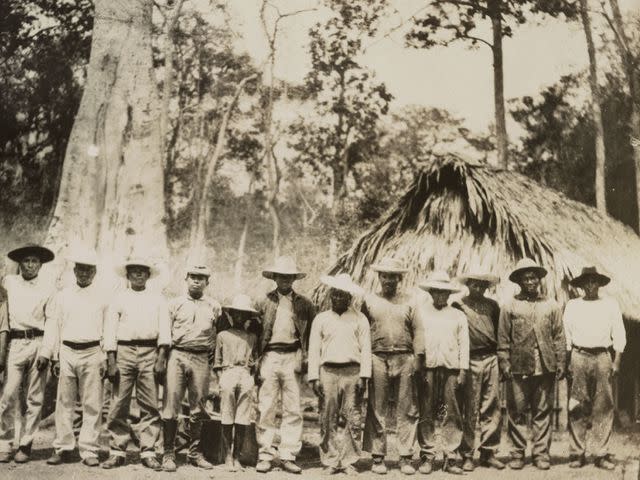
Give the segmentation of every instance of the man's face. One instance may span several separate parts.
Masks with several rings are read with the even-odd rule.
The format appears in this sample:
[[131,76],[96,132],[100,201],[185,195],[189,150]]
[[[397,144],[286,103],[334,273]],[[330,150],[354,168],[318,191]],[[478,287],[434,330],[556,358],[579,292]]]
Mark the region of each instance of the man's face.
[[186,281],[189,294],[194,298],[198,298],[202,296],[205,288],[208,286],[209,278],[205,275],[188,273]]
[[273,278],[276,283],[278,291],[283,294],[286,295],[291,292],[293,283],[296,279],[296,275],[291,275],[275,274]]
[[378,276],[381,286],[383,292],[387,293],[396,293],[398,285],[402,279],[402,275],[397,273],[379,272]]
[[346,311],[349,307],[351,303],[352,298],[351,294],[345,291],[333,288],[332,288],[330,292],[330,298],[332,306],[332,310],[340,314]]
[[19,263],[20,271],[24,279],[29,280],[34,278],[37,276],[42,265],[41,259],[37,256],[33,255],[26,255]]
[[76,263],[74,269],[74,273],[76,278],[77,284],[81,287],[85,287],[89,286],[92,282],[95,276],[96,272],[96,266],[91,265]]
[[599,282],[594,278],[587,278],[583,283],[581,287],[585,292],[586,296],[592,298],[597,297],[600,286]]
[[146,283],[150,276],[150,269],[147,267],[139,265],[132,265],[127,267],[127,277],[133,289],[145,289]]
[[534,272],[529,270],[530,271],[526,271],[520,275],[519,283],[523,293],[531,295],[537,294],[540,284],[540,279],[538,275]]
[[447,290],[431,289],[429,291],[433,301],[433,306],[437,309],[441,309],[447,306],[448,299],[451,293],[451,292]]
[[485,282],[473,279],[471,279],[467,282],[467,286],[469,290],[470,296],[474,298],[478,298],[483,296],[489,285],[487,282]]
[[250,320],[252,315],[250,312],[243,311],[239,310],[232,309],[228,310],[231,320],[232,324],[235,328],[242,329],[244,328],[246,322]]

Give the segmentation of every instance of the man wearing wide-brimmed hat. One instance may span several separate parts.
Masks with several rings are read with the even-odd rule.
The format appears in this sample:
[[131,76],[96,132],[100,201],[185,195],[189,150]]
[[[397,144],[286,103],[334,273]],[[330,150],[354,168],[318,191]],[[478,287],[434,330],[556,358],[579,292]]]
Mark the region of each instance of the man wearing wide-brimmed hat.
[[[363,290],[355,285],[348,274],[344,273],[336,276],[323,276],[320,281],[329,288],[331,309],[317,315],[312,324],[309,345],[309,367],[308,380],[317,396],[322,398],[322,406],[320,414],[320,426],[321,430],[320,453],[321,461],[330,474],[340,472],[355,473],[353,465],[360,459],[360,418],[358,406],[366,388],[366,384],[371,375],[371,343],[369,323],[365,316],[351,307],[352,296],[362,296]],[[338,438],[338,418],[341,412],[345,422],[343,438]]]
[[187,293],[169,301],[169,315],[172,339],[167,365],[163,412],[162,410],[164,451],[162,466],[164,471],[176,471],[175,446],[178,417],[185,392],[188,392],[190,412],[189,423],[189,442],[188,460],[192,465],[205,469],[214,468],[204,457],[200,447],[202,425],[206,414],[203,410],[204,400],[208,392],[210,377],[209,358],[212,358],[215,346],[216,322],[221,313],[221,305],[216,301],[203,293],[208,285],[211,273],[207,266],[200,262],[187,266],[185,277]]
[[386,257],[371,266],[377,274],[381,289],[374,294],[366,294],[362,310],[369,320],[371,328],[372,348],[372,375],[363,443],[363,449],[373,455],[372,473],[385,474],[387,470],[384,460],[387,450],[386,418],[392,382],[397,382],[396,417],[396,429],[397,445],[400,457],[399,468],[405,474],[414,474],[415,470],[411,463],[416,435],[418,415],[416,401],[414,374],[424,366],[424,345],[423,326],[417,321],[414,311],[412,298],[405,292],[399,291],[398,287],[407,269],[396,259]]
[[256,334],[250,331],[246,324],[256,317],[258,312],[252,306],[251,298],[246,295],[240,294],[235,296],[230,303],[223,306],[223,310],[227,313],[230,318],[231,324],[230,328],[219,333],[216,344],[214,367],[219,379],[220,393],[220,405],[223,445],[225,453],[225,467],[230,471],[236,471],[242,468],[240,461],[243,445],[251,423],[253,403],[254,371],[257,355],[257,339]]
[[[315,308],[310,300],[291,289],[294,281],[307,275],[299,270],[293,258],[284,256],[276,259],[273,265],[263,270],[262,276],[275,281],[277,288],[266,295],[256,306],[262,320],[262,332],[258,342],[261,354],[260,378],[262,383],[259,393],[259,462],[255,469],[263,474],[271,469],[274,456],[278,452],[284,470],[290,473],[302,473],[295,461],[302,445],[302,429],[303,423],[300,399],[300,377],[303,372],[304,360],[307,350],[309,330],[315,314]],[[276,415],[280,398],[282,406],[282,418],[280,428],[280,442],[276,453],[274,442],[277,431]]]
[[[586,435],[590,424],[596,466],[608,470],[614,469],[615,465],[609,455],[608,446],[612,431],[614,418],[614,404],[612,390],[612,379],[616,379],[620,367],[621,357],[626,345],[626,334],[621,311],[615,299],[600,294],[599,290],[610,282],[610,278],[600,272],[594,267],[585,267],[580,275],[569,282],[573,287],[581,289],[584,293],[583,297],[572,299],[566,305],[563,318],[569,355],[569,370],[571,377],[569,384],[569,429],[571,436],[571,468],[578,468],[586,464]],[[615,351],[613,362],[611,356],[611,350]]]
[[146,288],[148,279],[158,275],[158,271],[154,264],[145,258],[130,258],[118,268],[118,273],[128,279],[129,287],[117,293],[109,305],[105,321],[104,346],[108,358],[107,375],[114,386],[115,397],[112,402],[106,425],[110,435],[110,456],[101,466],[110,469],[124,464],[130,429],[127,422],[129,414],[133,387],[135,386],[141,414],[139,431],[142,465],[155,471],[162,468],[155,456],[155,444],[159,435],[161,423],[159,411],[158,387],[164,380],[168,348],[171,344],[171,328],[166,300],[162,295]]
[[418,470],[424,474],[431,473],[436,452],[435,435],[436,422],[441,423],[444,446],[444,460],[443,471],[454,474],[462,474],[458,452],[463,437],[461,407],[458,401],[458,393],[465,384],[466,374],[469,367],[469,340],[467,320],[465,314],[448,304],[450,295],[459,292],[460,288],[451,281],[447,273],[437,271],[430,274],[426,281],[420,283],[418,287],[430,293],[431,301],[426,300],[417,305],[416,314],[424,329],[425,347],[425,363],[426,369],[420,381],[419,397],[420,417],[418,428],[418,440],[420,447],[421,464]]
[[511,444],[511,455],[510,468],[520,470],[525,466],[524,457],[527,444],[526,411],[530,409],[532,422],[532,455],[535,466],[542,471],[550,468],[549,458],[554,382],[565,377],[566,344],[560,308],[554,300],[545,298],[540,292],[541,280],[548,271],[531,259],[525,258],[518,262],[508,279],[520,286],[520,292],[501,308],[498,336],[498,352],[501,374],[507,383],[508,436]]
[[93,283],[98,263],[95,250],[76,248],[67,259],[74,264],[76,284],[63,290],[53,297],[47,308],[47,320],[40,358],[44,363],[53,360],[58,379],[55,418],[56,435],[53,442],[54,452],[46,463],[56,465],[69,461],[76,444],[73,428],[76,399],[79,395],[82,414],[82,422],[78,442],[80,455],[84,464],[90,466],[98,466],[99,436],[102,423],[101,414],[103,399],[102,379],[106,373],[106,355],[101,346],[105,312],[108,299],[104,291]]
[[463,471],[474,471],[473,455],[476,448],[475,435],[478,421],[481,428],[480,442],[477,447],[480,452],[480,462],[484,466],[503,470],[504,464],[497,459],[496,455],[500,442],[500,434],[502,425],[499,398],[500,387],[497,354],[497,336],[500,308],[496,301],[485,296],[486,290],[498,283],[499,277],[483,272],[468,272],[460,277],[460,282],[468,288],[469,294],[453,305],[464,311],[468,322],[470,353],[470,365],[464,389],[465,408],[464,423],[464,433],[460,451],[464,458]]
[[[21,419],[21,437],[17,442],[17,451],[13,461],[20,463],[27,462],[30,458],[32,442],[39,425],[44,397],[44,393],[47,376],[47,362],[40,361],[37,357],[42,345],[45,325],[45,307],[54,291],[54,286],[39,275],[42,264],[52,261],[55,255],[48,249],[38,245],[30,244],[9,252],[7,257],[18,263],[20,273],[16,275],[7,275],[3,281],[3,286],[6,290],[8,299],[8,322],[2,328],[8,335],[9,347],[6,362],[5,381],[0,402],[0,462],[7,462],[11,459],[12,443],[14,435],[15,413],[23,383],[26,381],[26,412]],[[7,334],[1,336],[6,340]]]

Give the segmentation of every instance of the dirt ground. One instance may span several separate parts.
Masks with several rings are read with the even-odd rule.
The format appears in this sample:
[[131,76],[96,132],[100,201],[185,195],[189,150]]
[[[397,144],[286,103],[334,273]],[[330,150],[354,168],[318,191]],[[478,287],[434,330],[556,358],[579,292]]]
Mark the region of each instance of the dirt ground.
[[[161,479],[194,480],[215,478],[222,480],[249,480],[253,479],[270,480],[285,478],[322,479],[330,477],[323,474],[319,460],[311,448],[300,462],[304,468],[302,476],[291,475],[275,469],[266,475],[257,474],[253,469],[247,469],[243,472],[230,473],[218,465],[213,471],[204,471],[184,464],[184,456],[179,456],[179,470],[174,474],[159,472],[153,472],[140,465],[138,454],[133,451],[129,452],[126,466],[109,471],[98,468],[89,468],[77,462],[54,467],[46,465],[46,460],[51,453],[51,445],[54,430],[50,427],[40,433],[34,444],[34,458],[29,464],[19,465],[12,463],[0,465],[0,480],[13,480],[37,479],[46,480],[92,480],[96,479],[141,480]],[[555,432],[551,451],[552,455],[552,469],[547,472],[538,471],[531,465],[527,465],[523,471],[517,473],[508,469],[501,471],[479,468],[464,477],[482,480],[495,480],[515,478],[549,480],[553,479],[600,480],[631,478],[638,479],[634,459],[638,458],[640,443],[640,427],[621,432],[616,432],[612,440],[612,450],[615,454],[618,465],[614,472],[605,472],[590,464],[579,470],[573,470],[568,467],[568,437],[566,432]],[[390,473],[385,477],[392,480],[398,480],[405,477],[395,470],[397,455],[392,451],[389,456]],[[367,470],[371,460],[364,458],[358,466],[361,473],[359,478],[370,478],[374,475]],[[306,430],[305,435],[305,444],[318,445],[318,431]],[[435,480],[454,477],[437,469],[430,477]],[[504,439],[499,456],[505,460],[508,448]],[[340,474],[332,477],[347,478]],[[438,461],[435,467],[440,468]]]

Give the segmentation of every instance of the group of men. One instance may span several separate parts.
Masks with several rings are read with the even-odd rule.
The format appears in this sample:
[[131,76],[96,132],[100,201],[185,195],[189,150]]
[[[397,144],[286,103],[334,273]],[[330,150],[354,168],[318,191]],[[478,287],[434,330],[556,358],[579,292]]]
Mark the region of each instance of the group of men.
[[[134,385],[140,410],[139,435],[142,465],[155,470],[175,471],[176,422],[186,392],[190,406],[188,462],[202,468],[211,468],[199,445],[211,372],[220,373],[224,445],[241,444],[248,418],[254,372],[258,383],[258,472],[269,472],[277,461],[285,472],[301,473],[296,458],[302,446],[301,382],[304,374],[320,401],[321,459],[329,473],[352,473],[363,449],[373,456],[372,473],[387,474],[387,409],[394,392],[399,469],[406,475],[417,473],[413,460],[415,440],[419,445],[419,473],[431,473],[437,453],[436,426],[442,429],[443,470],[455,475],[474,470],[474,451],[479,450],[481,465],[502,470],[506,466],[496,457],[502,424],[499,397],[500,378],[506,380],[508,436],[511,446],[509,467],[518,470],[525,466],[527,411],[531,413],[533,465],[542,470],[549,469],[554,383],[568,375],[572,468],[585,465],[588,425],[595,443],[595,465],[605,469],[615,468],[607,449],[613,425],[612,377],[618,372],[626,340],[622,317],[615,301],[598,293],[610,279],[590,266],[570,282],[585,295],[569,301],[564,309],[541,294],[541,281],[548,271],[531,259],[520,260],[509,277],[521,291],[502,307],[484,294],[500,280],[487,272],[469,272],[459,278],[469,294],[452,302],[461,289],[445,272],[433,272],[417,286],[428,294],[416,297],[401,283],[407,270],[397,259],[385,258],[371,266],[378,276],[379,290],[367,293],[346,274],[320,278],[329,291],[330,308],[318,314],[311,300],[293,290],[293,283],[304,276],[291,257],[280,257],[261,273],[277,286],[254,304],[244,295],[224,307],[204,293],[211,275],[206,265],[190,265],[186,270],[186,294],[168,301],[145,285],[158,272],[152,263],[140,258],[126,260],[120,270],[129,286],[108,297],[93,282],[98,264],[95,252],[87,251],[71,256],[77,284],[58,292],[37,275],[42,264],[54,259],[54,253],[43,247],[31,244],[8,253],[19,266],[19,273],[4,278],[7,301],[0,303],[0,368],[6,375],[0,402],[0,462],[27,462],[40,418],[48,369],[59,378],[55,419],[56,434],[50,464],[64,463],[75,448],[72,420],[78,396],[83,410],[78,445],[83,464],[97,466],[104,378],[114,389],[107,420],[111,451],[102,468],[122,466],[131,429],[127,421]],[[26,383],[26,403],[13,456],[14,428],[22,383]],[[216,323],[224,309],[231,315],[233,332],[216,337]],[[245,322],[254,315],[258,321],[255,337],[243,332]],[[154,448],[162,430],[164,449],[161,464]],[[368,391],[362,442],[360,404]],[[237,468],[237,456],[227,454],[227,465]],[[476,425],[480,425],[480,439],[476,442]],[[163,386],[163,401],[159,400],[159,386]]]

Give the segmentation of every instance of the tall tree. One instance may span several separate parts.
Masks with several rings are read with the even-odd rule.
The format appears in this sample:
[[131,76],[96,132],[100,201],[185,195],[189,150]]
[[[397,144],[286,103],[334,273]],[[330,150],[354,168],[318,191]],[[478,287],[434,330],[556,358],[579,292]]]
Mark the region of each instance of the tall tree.
[[328,174],[330,180],[329,203],[332,216],[330,247],[330,258],[336,259],[338,247],[336,232],[336,222],[342,202],[347,195],[349,178],[355,165],[369,156],[377,147],[375,127],[379,118],[386,114],[392,97],[383,83],[377,81],[371,72],[358,63],[358,55],[362,52],[363,40],[375,34],[381,14],[386,6],[386,0],[325,0],[334,14],[329,19],[312,27],[310,31],[311,69],[305,80],[305,85],[313,102],[314,117],[301,119],[292,129],[296,139],[291,143],[297,153],[297,160],[313,165],[319,173]]
[[606,213],[606,194],[605,177],[606,161],[604,139],[604,129],[602,117],[602,98],[598,81],[598,72],[596,50],[593,38],[589,11],[588,0],[580,0],[580,15],[585,35],[589,62],[589,82],[592,96],[591,107],[594,125],[595,125],[595,151],[596,155],[595,184],[596,206],[599,211]]
[[168,256],[164,212],[164,188],[159,117],[160,104],[152,62],[152,18],[153,0],[94,0],[95,14],[90,58],[84,92],[67,147],[57,202],[48,233],[48,242],[60,249],[79,236],[85,243],[95,246],[102,252],[122,256],[138,250],[159,258]]
[[[414,18],[414,24],[406,37],[409,45],[421,48],[430,48],[437,45],[446,46],[454,42],[463,41],[467,42],[473,47],[483,44],[491,49],[493,61],[494,108],[498,162],[502,168],[508,168],[508,140],[505,109],[503,58],[503,38],[513,36],[513,25],[527,22],[527,13],[543,12],[556,17],[561,14],[575,15],[575,6],[567,0],[435,0],[430,2],[422,16]],[[491,23],[491,40],[482,38],[477,32],[479,24],[488,18]]]

